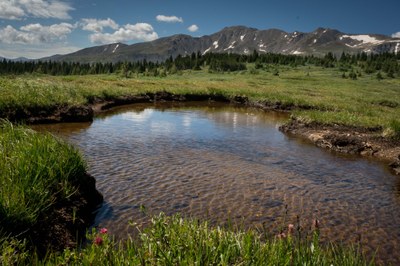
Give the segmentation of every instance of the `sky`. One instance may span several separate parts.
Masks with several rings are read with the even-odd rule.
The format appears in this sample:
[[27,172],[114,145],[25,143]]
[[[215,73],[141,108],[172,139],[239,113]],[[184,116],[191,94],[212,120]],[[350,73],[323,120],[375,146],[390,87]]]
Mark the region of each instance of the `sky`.
[[310,32],[319,27],[336,29],[349,34],[359,34],[376,33],[400,38],[400,0],[327,0],[286,0],[226,1],[209,0],[187,1],[159,0],[102,0],[98,1],[88,0],[0,0],[0,56],[8,58],[26,57],[34,59],[52,55],[70,53],[88,47],[117,42],[129,44],[153,40],[176,34],[188,34],[195,37],[212,34],[226,27],[240,25],[261,29],[277,28],[289,32]]

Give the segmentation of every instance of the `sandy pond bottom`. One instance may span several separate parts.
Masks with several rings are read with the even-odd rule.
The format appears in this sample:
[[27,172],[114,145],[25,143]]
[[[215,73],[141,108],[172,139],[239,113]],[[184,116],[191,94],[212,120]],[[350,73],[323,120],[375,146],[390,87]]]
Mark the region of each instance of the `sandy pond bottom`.
[[138,105],[115,109],[98,118],[91,124],[62,124],[39,126],[40,130],[47,130],[66,139],[81,149],[88,162],[90,172],[97,180],[97,187],[104,196],[105,202],[97,216],[96,223],[109,228],[112,233],[121,238],[134,230],[127,225],[130,220],[139,224],[145,224],[149,218],[142,213],[140,206],[145,206],[149,214],[156,214],[162,211],[168,214],[181,213],[186,216],[209,220],[213,224],[239,223],[246,227],[259,227],[263,224],[274,233],[280,226],[296,222],[296,215],[307,228],[315,217],[321,221],[322,239],[342,243],[359,243],[370,252],[378,249],[379,261],[400,264],[400,178],[391,174],[382,163],[357,157],[333,154],[296,138],[285,136],[277,128],[287,119],[287,115],[219,104],[191,104]]

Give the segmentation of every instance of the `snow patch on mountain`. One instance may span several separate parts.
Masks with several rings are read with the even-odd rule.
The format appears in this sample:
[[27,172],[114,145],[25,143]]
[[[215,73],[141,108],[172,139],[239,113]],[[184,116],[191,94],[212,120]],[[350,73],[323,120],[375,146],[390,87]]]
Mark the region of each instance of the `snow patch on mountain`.
[[113,50],[112,53],[116,53],[114,52],[118,49],[119,45],[118,43]]
[[230,46],[224,49],[224,51],[231,49],[232,49],[236,48],[234,46],[236,42],[237,41],[233,41],[230,45]]
[[241,41],[243,41],[245,36],[247,35],[241,35],[240,37]]
[[213,44],[215,49],[217,49],[219,47],[218,42],[219,41],[214,41]]
[[379,44],[384,42],[384,41],[376,39],[376,38],[369,35],[344,35],[341,37],[346,38],[348,38],[362,42],[364,44],[370,43],[371,44]]
[[204,55],[211,50],[211,47],[210,47],[204,51],[202,55]]
[[400,45],[399,41],[396,45],[395,50],[396,55],[399,51],[400,49]]
[[295,51],[293,51],[292,54],[297,55],[303,54],[305,53],[297,50]]

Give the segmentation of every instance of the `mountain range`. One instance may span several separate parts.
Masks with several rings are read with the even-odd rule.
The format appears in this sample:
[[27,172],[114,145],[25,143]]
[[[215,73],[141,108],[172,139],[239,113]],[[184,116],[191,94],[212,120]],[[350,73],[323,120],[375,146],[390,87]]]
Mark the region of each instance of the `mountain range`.
[[400,38],[392,38],[388,36],[379,34],[346,34],[334,29],[318,28],[312,32],[306,33],[297,31],[290,33],[277,29],[260,30],[243,26],[227,27],[216,33],[199,37],[180,34],[162,38],[149,42],[138,43],[130,45],[118,43],[86,48],[73,53],[42,58],[44,60],[91,63],[96,62],[109,62],[146,60],[151,61],[163,61],[171,56],[186,55],[199,52],[203,54],[210,53],[227,53],[250,54],[255,50],[259,53],[276,53],[300,55],[310,55],[321,56],[329,52],[339,55],[343,52],[352,54],[362,52],[371,53],[394,52],[400,52]]

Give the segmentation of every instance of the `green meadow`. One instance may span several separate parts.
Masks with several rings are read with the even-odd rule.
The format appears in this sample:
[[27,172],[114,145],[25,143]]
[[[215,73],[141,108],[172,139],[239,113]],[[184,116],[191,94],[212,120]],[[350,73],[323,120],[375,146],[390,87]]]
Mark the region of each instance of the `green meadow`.
[[26,75],[10,77],[6,76],[0,77],[0,84],[2,91],[0,98],[0,113],[10,109],[17,110],[28,108],[51,108],[57,105],[79,105],[86,104],[95,97],[105,100],[120,96],[135,95],[151,92],[167,91],[176,94],[191,94],[222,95],[228,98],[239,95],[248,97],[250,101],[273,104],[278,103],[282,106],[294,106],[293,116],[309,121],[314,121],[329,124],[335,123],[345,125],[368,127],[381,127],[390,133],[398,133],[400,129],[400,78],[391,78],[377,79],[375,74],[365,74],[358,76],[356,80],[342,77],[342,73],[336,68],[309,67],[305,66],[295,68],[287,66],[280,66],[278,76],[274,70],[247,68],[251,70],[234,72],[216,73],[210,73],[206,70],[198,71],[187,70],[163,77],[151,77],[133,73],[129,79],[117,74],[103,75],[68,76]]
[[[0,128],[0,262],[4,265],[115,265],[123,264],[146,265],[298,265],[367,265],[364,257],[353,247],[341,247],[319,244],[317,228],[310,237],[300,237],[300,226],[293,233],[285,230],[285,237],[267,236],[266,232],[213,228],[204,222],[176,217],[155,216],[151,226],[143,231],[138,229],[137,236],[121,242],[114,241],[107,233],[94,231],[87,236],[91,241],[86,246],[57,253],[49,253],[41,259],[20,235],[39,221],[39,217],[52,209],[55,203],[74,194],[87,166],[78,151],[70,145],[48,134],[39,134],[25,127],[1,121]],[[141,74],[120,75],[114,74],[75,76],[53,76],[38,74],[0,77],[0,114],[5,114],[11,110],[51,110],[60,106],[74,106],[90,104],[94,99],[111,100],[118,97],[138,95],[163,91],[181,95],[216,95],[232,98],[236,96],[246,97],[253,103],[290,107],[293,116],[304,121],[352,126],[382,128],[381,134],[390,137],[400,137],[400,78],[377,78],[376,74],[359,74],[356,79],[344,78],[338,68],[325,68],[313,66],[287,67],[255,69],[251,64],[247,70],[221,73],[211,73],[205,69],[197,71],[187,70],[163,77],[152,77]]]

